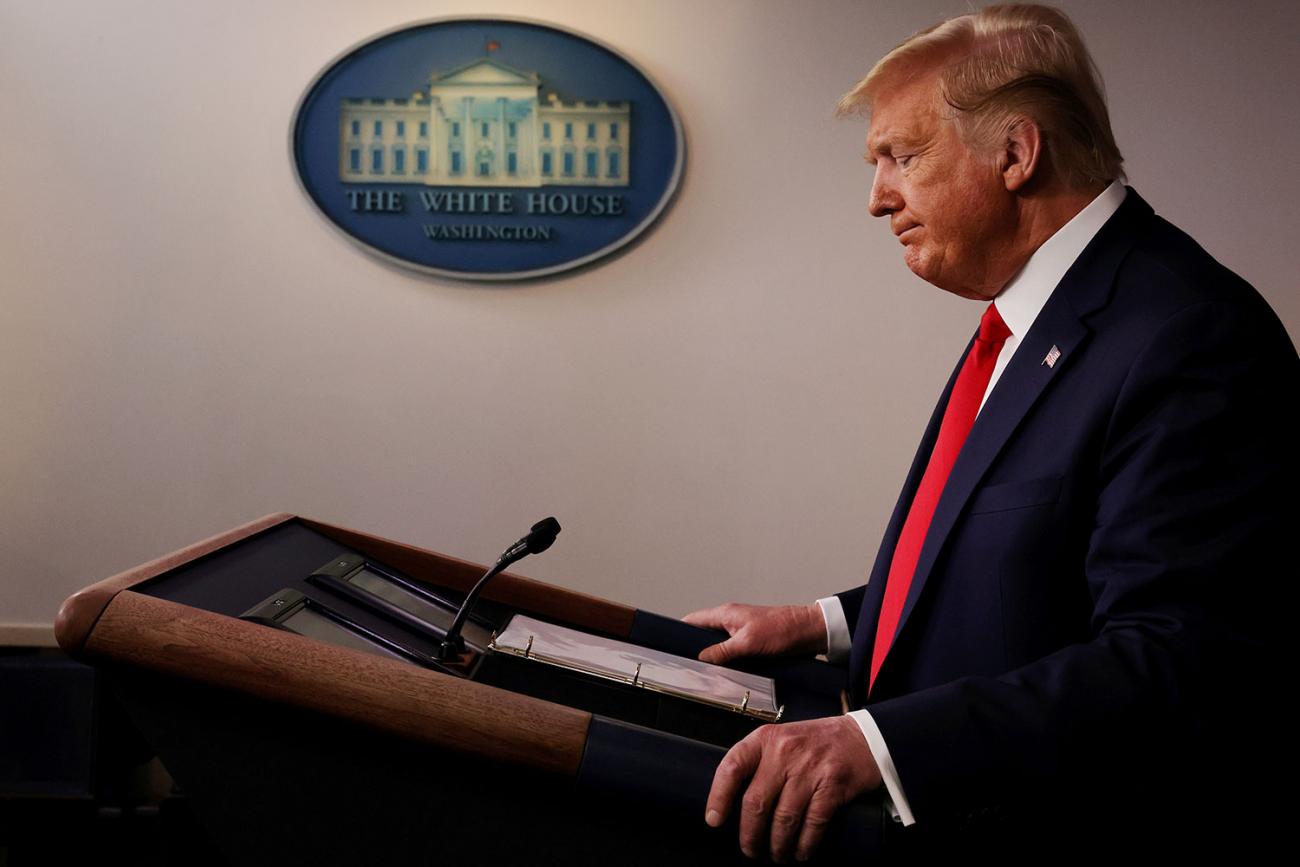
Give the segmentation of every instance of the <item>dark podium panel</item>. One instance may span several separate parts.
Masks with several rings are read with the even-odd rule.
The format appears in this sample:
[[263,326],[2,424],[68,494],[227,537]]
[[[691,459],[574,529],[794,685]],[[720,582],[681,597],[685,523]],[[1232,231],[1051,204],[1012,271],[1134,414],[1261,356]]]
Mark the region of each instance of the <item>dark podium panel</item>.
[[[324,563],[362,561],[421,593],[456,604],[484,571],[480,566],[387,540],[291,515],[271,515],[101,582],[68,599],[55,629],[64,650],[97,668],[186,794],[227,862],[234,864],[510,864],[750,864],[738,850],[735,827],[709,829],[701,819],[713,774],[728,746],[761,723],[734,710],[707,706],[626,683],[582,676],[488,651],[445,666],[433,659],[437,642],[401,616],[319,578]],[[660,616],[505,573],[484,593],[480,627],[489,632],[518,614],[690,658],[719,635]],[[874,796],[842,809],[819,854],[819,863],[862,863],[912,849],[911,838],[889,819]],[[843,670],[814,660],[759,662],[743,668],[775,679],[785,721],[838,714]],[[324,641],[240,617],[282,599],[306,600],[328,622],[319,634],[331,639],[340,625],[361,638]]]

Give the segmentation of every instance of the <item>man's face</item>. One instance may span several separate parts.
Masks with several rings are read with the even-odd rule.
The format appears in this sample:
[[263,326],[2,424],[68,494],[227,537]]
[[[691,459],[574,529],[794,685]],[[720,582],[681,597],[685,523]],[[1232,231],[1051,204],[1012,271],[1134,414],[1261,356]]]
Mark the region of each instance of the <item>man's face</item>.
[[876,166],[869,207],[872,216],[889,216],[891,228],[904,246],[904,261],[915,274],[934,285],[964,297],[991,299],[1007,280],[1005,253],[1015,221],[1014,204],[993,158],[975,153],[963,142],[954,123],[944,116],[935,73],[892,87],[886,87],[873,104],[867,143],[867,160]]

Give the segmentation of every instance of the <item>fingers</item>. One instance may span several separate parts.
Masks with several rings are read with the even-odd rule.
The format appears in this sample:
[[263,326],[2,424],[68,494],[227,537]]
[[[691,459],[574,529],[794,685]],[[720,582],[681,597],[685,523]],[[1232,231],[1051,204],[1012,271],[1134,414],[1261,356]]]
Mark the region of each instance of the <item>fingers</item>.
[[759,762],[762,751],[753,732],[732,747],[724,757],[716,771],[706,804],[706,823],[713,827],[718,827],[725,823],[740,789],[751,777]]
[[[783,771],[769,763],[760,767],[741,799],[739,822],[739,842],[743,853],[749,858],[760,858],[766,856],[770,827],[773,834],[778,833],[774,824],[778,818],[773,807],[782,796],[784,778]],[[792,815],[787,811],[779,815],[782,822],[788,822]],[[783,835],[790,833],[787,826],[779,832]]]
[[712,608],[704,609],[689,613],[681,618],[685,622],[696,626],[705,628],[726,629],[725,618],[723,612],[724,606],[718,606]]
[[744,789],[739,811],[739,843],[745,855],[753,859],[767,855],[770,835],[774,857],[779,854],[778,860],[786,860],[798,841],[804,807],[810,796],[805,786],[788,779],[785,768],[775,761],[764,762],[764,730],[760,728],[735,745],[726,755],[716,771],[706,806],[706,822],[716,828],[725,823],[740,791]]
[[811,794],[810,788],[803,779],[796,778],[786,778],[784,787],[780,789],[778,799],[771,812],[770,827],[770,849],[772,860],[781,863],[787,862],[796,846],[801,840],[801,830]]
[[840,804],[836,797],[828,789],[818,788],[812,795],[803,818],[802,828],[798,840],[795,856],[798,861],[808,861],[819,846],[829,824]]

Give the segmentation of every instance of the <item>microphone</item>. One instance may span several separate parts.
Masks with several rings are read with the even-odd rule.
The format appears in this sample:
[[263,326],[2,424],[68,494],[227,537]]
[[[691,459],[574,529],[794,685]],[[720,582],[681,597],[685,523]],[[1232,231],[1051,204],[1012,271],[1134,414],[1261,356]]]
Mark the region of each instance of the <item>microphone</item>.
[[474,586],[466,597],[436,654],[438,660],[446,660],[465,651],[465,645],[461,633],[469,612],[490,579],[512,564],[530,554],[540,553],[551,547],[561,529],[557,519],[552,516],[535,523],[528,533],[505,550],[494,564]]
[[508,548],[497,561],[503,568],[530,554],[540,553],[548,549],[554,542],[561,528],[555,517],[548,517],[533,525],[529,533]]

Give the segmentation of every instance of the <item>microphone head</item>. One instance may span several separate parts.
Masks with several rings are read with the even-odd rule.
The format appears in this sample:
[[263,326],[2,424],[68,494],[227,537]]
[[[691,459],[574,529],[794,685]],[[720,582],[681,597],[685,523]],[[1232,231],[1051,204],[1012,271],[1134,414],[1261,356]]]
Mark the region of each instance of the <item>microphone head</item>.
[[527,539],[527,545],[529,553],[540,553],[548,549],[554,542],[561,528],[556,518],[548,517],[533,525]]
[[557,519],[552,516],[544,519],[538,522],[531,527],[531,532],[543,531],[549,535],[555,536],[561,531],[561,527]]

